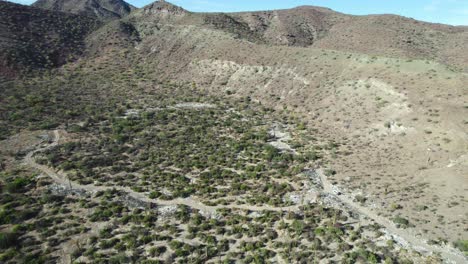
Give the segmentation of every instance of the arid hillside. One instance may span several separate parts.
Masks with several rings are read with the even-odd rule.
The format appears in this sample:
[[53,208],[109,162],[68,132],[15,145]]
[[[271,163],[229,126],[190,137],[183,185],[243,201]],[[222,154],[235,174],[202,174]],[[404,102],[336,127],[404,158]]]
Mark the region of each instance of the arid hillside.
[[[0,101],[0,162],[2,201],[11,201],[12,197],[30,197],[40,219],[51,214],[71,220],[62,223],[78,227],[70,231],[48,231],[29,214],[21,214],[32,229],[15,227],[23,218],[0,218],[2,230],[8,230],[20,244],[25,252],[40,252],[49,261],[65,260],[86,262],[188,262],[191,258],[204,262],[251,260],[281,263],[312,263],[318,260],[342,263],[467,263],[468,246],[468,28],[427,23],[393,15],[350,16],[325,8],[305,6],[287,10],[233,13],[193,13],[165,1],[157,1],[118,19],[104,21],[89,17],[0,2],[0,75],[10,80],[0,83],[4,95]],[[26,200],[20,200],[4,210],[22,212]],[[41,198],[42,192],[57,195],[61,199]],[[4,258],[22,260],[23,254],[11,254]],[[16,186],[15,176],[20,174],[24,182]],[[67,207],[58,213],[58,205]]]
[[1,1],[0,4],[0,75],[6,77],[16,76],[20,72],[27,72],[31,70],[56,67],[78,58],[84,53],[86,47],[85,40],[86,36],[100,26],[100,22],[92,18],[59,12],[49,11],[37,8],[14,4],[9,2]]
[[124,17],[136,8],[122,0],[37,0],[32,6],[44,9],[64,12],[76,14],[93,17],[103,20],[107,20],[118,19]]
[[[82,41],[92,31],[97,29],[98,22],[90,18],[107,21],[122,18],[129,27],[140,26],[139,32],[142,36],[149,35],[159,28],[170,25],[191,28],[195,27],[220,32],[232,37],[268,47],[281,46],[306,47],[312,49],[323,49],[403,59],[426,59],[444,64],[461,71],[467,71],[468,57],[465,44],[468,40],[468,28],[426,23],[407,18],[391,15],[351,16],[320,7],[304,6],[292,9],[260,12],[224,13],[193,13],[165,1],[157,1],[138,10],[123,1],[86,0],[80,1],[56,0],[58,1],[40,0],[32,6],[51,11],[49,12],[2,1],[2,37],[4,68],[8,68],[9,75],[15,73],[14,66],[18,61],[30,61],[28,68],[43,68],[45,56],[53,57],[49,65],[53,66],[62,65],[64,60],[63,55],[71,52],[74,57],[85,54]],[[13,45],[20,38],[28,38],[22,43],[22,51],[14,57],[9,56]],[[64,51],[59,55],[52,55],[57,47]],[[93,51],[98,43],[88,43]],[[31,51],[32,42],[38,47]],[[130,17],[126,17],[132,10],[136,10]],[[118,34],[109,38],[119,39]],[[80,15],[67,15],[62,12]]]
[[[445,44],[460,41],[456,57],[465,68],[466,42],[461,41],[466,36],[466,28],[429,24],[395,16],[351,17],[323,9],[305,7],[289,10],[269,12],[229,14],[205,14],[191,13],[167,3],[156,3],[135,12],[128,20],[134,24],[142,39],[135,47],[135,53],[142,56],[143,63],[166,79],[190,82],[215,94],[229,94],[235,97],[247,97],[254,101],[299,117],[312,129],[318,130],[323,141],[336,142],[336,161],[323,165],[335,168],[337,172],[334,178],[343,188],[355,195],[364,195],[369,207],[390,218],[405,217],[417,227],[415,232],[433,239],[456,240],[466,236],[467,198],[465,194],[468,188],[466,151],[468,143],[467,75],[447,64],[457,64],[448,56],[431,57],[424,55],[434,49],[443,50]],[[305,33],[290,33],[299,26],[283,27],[288,19],[299,19],[301,13],[308,17],[310,28],[314,25],[319,33],[305,41]],[[300,40],[272,43],[283,35],[297,36]],[[264,22],[264,26],[253,27],[262,17],[276,22],[274,31],[270,22]],[[345,27],[355,28],[347,32],[352,38],[338,39]],[[432,209],[420,211],[419,206]]]
[[466,44],[468,40],[468,27],[457,27],[423,22],[408,18],[392,15],[353,16],[340,13],[324,8],[309,6],[304,6],[286,10],[234,13],[192,13],[166,2],[156,2],[137,11],[133,17],[138,21],[143,21],[151,25],[166,24],[196,26],[220,30],[239,38],[259,44],[271,46],[283,45],[337,50],[371,55],[413,59],[427,59],[436,61],[467,71],[468,57],[466,50]]

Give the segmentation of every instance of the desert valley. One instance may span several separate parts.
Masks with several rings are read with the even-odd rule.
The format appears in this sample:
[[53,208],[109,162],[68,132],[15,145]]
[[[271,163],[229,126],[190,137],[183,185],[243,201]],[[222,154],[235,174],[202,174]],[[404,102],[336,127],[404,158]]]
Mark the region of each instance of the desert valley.
[[196,13],[165,1],[156,1],[139,9],[121,0],[40,0],[30,6],[0,0],[0,263],[468,263],[468,27],[428,23],[395,15],[352,16],[321,7],[305,6],[284,10],[228,13]]

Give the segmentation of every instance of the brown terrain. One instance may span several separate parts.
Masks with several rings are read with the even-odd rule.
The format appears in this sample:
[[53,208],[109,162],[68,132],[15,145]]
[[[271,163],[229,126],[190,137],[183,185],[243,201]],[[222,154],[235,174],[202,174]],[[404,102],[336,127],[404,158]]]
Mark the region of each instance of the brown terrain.
[[[122,1],[63,1],[39,0],[32,8],[0,1],[0,74],[5,80],[24,75],[23,67],[36,74],[46,69],[54,69],[58,72],[76,68],[97,69],[117,64],[124,72],[140,70],[148,76],[175,83],[188,83],[209,94],[239,99],[243,98],[288,114],[302,121],[315,135],[319,141],[334,145],[327,153],[331,158],[316,166],[335,171],[328,179],[342,195],[360,200],[361,209],[384,221],[400,218],[408,219],[410,226],[406,231],[414,237],[432,244],[450,243],[468,239],[468,27],[433,24],[393,15],[351,16],[325,8],[306,6],[285,10],[232,13],[193,13],[164,1],[158,1],[137,10]],[[132,58],[132,62],[117,58],[123,54]],[[143,76],[134,86],[143,85]],[[67,69],[59,68],[66,63]]]
[[57,67],[62,65],[69,61],[75,60],[83,54],[85,49],[85,39],[87,35],[100,26],[100,22],[92,18],[59,12],[55,12],[11,3],[4,1],[0,1],[0,49],[0,76],[15,76],[20,72],[25,72],[36,69]]
[[129,13],[136,8],[122,0],[39,0],[32,5],[32,6],[44,9],[64,12],[76,14],[93,17],[100,19],[105,20],[119,19],[129,14]]
[[[348,191],[368,197],[369,206],[390,218],[399,215],[405,216],[417,226],[418,232],[433,239],[455,240],[467,236],[468,212],[467,195],[468,185],[468,119],[467,96],[468,28],[427,23],[391,15],[357,17],[345,15],[323,8],[301,7],[290,10],[233,14],[191,13],[166,2],[156,2],[137,11],[125,19],[135,25],[142,39],[136,46],[139,54],[144,54],[145,62],[155,68],[166,78],[194,82],[199,86],[214,93],[232,92],[236,96],[247,96],[260,103],[280,109],[286,109],[299,115],[326,140],[338,142],[340,155],[330,166],[336,169],[335,180]],[[419,211],[418,206],[427,206],[427,210]]]

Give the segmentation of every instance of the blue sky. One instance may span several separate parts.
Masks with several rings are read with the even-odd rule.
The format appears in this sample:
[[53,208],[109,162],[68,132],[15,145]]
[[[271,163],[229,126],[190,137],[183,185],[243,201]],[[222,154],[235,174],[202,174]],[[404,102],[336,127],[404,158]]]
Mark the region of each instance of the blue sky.
[[[397,14],[425,21],[457,25],[468,25],[468,0],[174,0],[168,1],[183,7],[187,10],[201,12],[201,11],[210,12],[219,11],[228,12],[243,11],[264,10],[289,8],[301,5],[314,5],[328,7],[334,10],[345,13],[358,15],[373,14],[381,14],[386,13]],[[152,2],[154,0],[127,0],[130,4],[140,7]],[[28,4],[34,2],[34,0],[10,0],[17,3]]]

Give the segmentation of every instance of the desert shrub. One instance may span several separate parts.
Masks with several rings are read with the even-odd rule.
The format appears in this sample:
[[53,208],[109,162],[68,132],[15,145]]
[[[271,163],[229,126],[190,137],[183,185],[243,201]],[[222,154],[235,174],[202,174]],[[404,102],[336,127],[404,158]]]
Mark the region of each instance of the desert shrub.
[[321,156],[315,151],[314,150],[310,151],[308,154],[307,152],[306,158],[311,161],[315,161],[321,158]]
[[459,250],[463,252],[468,253],[468,240],[459,240],[455,242],[454,241],[454,246],[459,249]]
[[358,262],[373,263],[378,263],[380,260],[379,256],[367,250],[361,248],[357,250],[349,253],[345,253],[345,257],[343,263],[354,263]]
[[355,201],[356,201],[362,204],[364,204],[367,200],[367,198],[361,195],[357,195],[354,197]]
[[267,161],[271,161],[276,157],[277,157],[281,155],[280,151],[276,148],[270,145],[265,145],[265,159],[269,160]]
[[144,260],[140,263],[145,264],[160,264],[164,263],[163,261],[159,260]]
[[130,257],[129,257],[124,254],[119,254],[115,256],[114,256],[109,259],[109,263],[114,264],[120,264],[127,263],[131,263],[131,261]]
[[154,247],[149,250],[150,255],[154,257],[159,256],[163,254],[167,251],[167,248],[165,246],[162,246],[158,247]]
[[399,226],[404,227],[408,227],[410,223],[408,219],[398,216],[394,218],[393,217],[393,222]]
[[16,245],[18,239],[18,235],[15,233],[2,232],[1,234],[0,232],[0,248],[2,249],[6,249],[12,247]]
[[6,190],[11,193],[17,193],[22,191],[24,187],[28,185],[29,184],[29,180],[25,178],[17,178],[10,182],[6,185]]
[[424,205],[416,205],[415,208],[416,211],[423,211],[428,209],[428,206]]
[[0,262],[2,263],[6,263],[8,259],[9,260],[18,255],[18,251],[16,249],[12,248],[7,250],[2,254],[0,256]]

